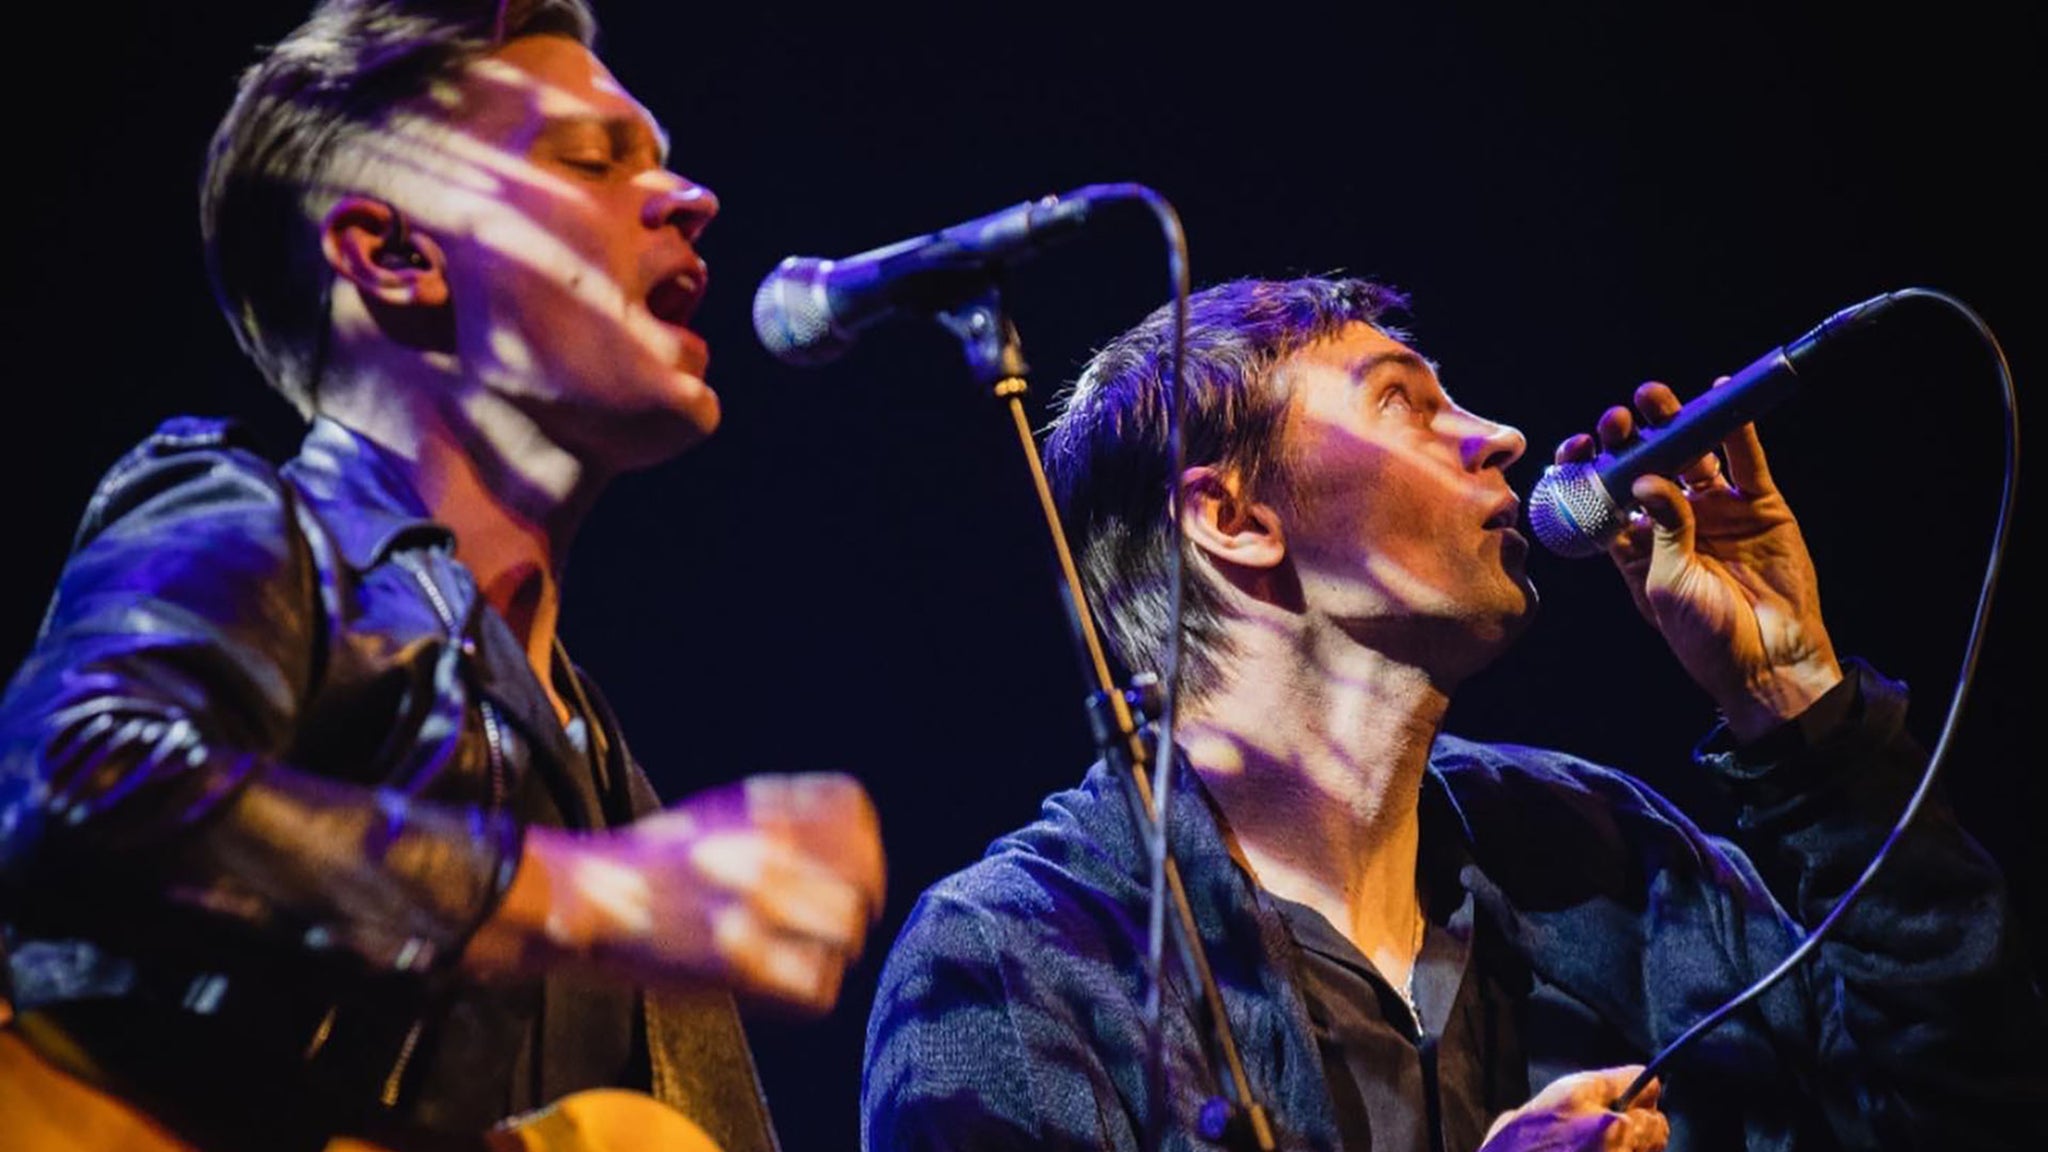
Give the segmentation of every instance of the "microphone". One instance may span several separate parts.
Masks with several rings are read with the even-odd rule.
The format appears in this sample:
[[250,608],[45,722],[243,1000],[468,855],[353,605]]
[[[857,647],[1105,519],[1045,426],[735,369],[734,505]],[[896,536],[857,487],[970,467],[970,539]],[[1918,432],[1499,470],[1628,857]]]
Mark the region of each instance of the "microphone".
[[753,301],[753,322],[759,342],[778,360],[800,366],[828,363],[849,349],[862,329],[900,313],[930,315],[963,303],[987,287],[995,274],[1078,230],[1097,201],[1108,197],[1118,187],[1097,185],[1027,202],[942,230],[839,260],[789,256],[760,283]]
[[1840,333],[1863,326],[1907,292],[1887,293],[1840,310],[1797,339],[1764,355],[1719,386],[1686,403],[1671,422],[1659,428],[1640,428],[1636,440],[1615,453],[1602,453],[1592,460],[1548,466],[1532,490],[1528,506],[1530,524],[1537,539],[1553,552],[1574,559],[1598,554],[1626,525],[1626,511],[1635,505],[1630,491],[1635,478],[1651,473],[1668,475],[1712,449],[1740,426],[1753,420],[1794,392],[1800,375]]

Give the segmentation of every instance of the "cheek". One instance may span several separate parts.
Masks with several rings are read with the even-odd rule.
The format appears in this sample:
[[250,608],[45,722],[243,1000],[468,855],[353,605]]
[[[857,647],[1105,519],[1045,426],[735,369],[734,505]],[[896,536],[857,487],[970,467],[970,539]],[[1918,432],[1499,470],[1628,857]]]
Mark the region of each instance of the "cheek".
[[601,202],[571,202],[552,197],[531,197],[511,205],[511,217],[501,231],[505,246],[505,262],[523,264],[527,279],[554,285],[602,314],[616,314],[619,300],[634,270],[630,244],[622,226],[606,227],[606,221],[624,209]]
[[644,335],[633,330],[630,300],[614,273],[570,253],[556,253],[552,259],[513,259],[498,262],[479,286],[480,295],[489,302],[486,321],[496,329],[515,329],[533,349],[533,358],[539,361],[579,361],[605,357],[644,340]]

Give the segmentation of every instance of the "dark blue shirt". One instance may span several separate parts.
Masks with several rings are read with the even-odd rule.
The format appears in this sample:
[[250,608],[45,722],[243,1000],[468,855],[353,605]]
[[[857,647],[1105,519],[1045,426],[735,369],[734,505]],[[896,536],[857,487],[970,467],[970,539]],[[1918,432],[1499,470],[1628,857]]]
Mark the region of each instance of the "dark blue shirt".
[[[1488,1068],[1514,1060],[1532,1092],[1570,1072],[1644,1061],[1783,959],[1864,869],[1926,763],[1904,730],[1904,689],[1855,664],[1840,723],[1736,752],[1716,736],[1697,757],[1728,784],[1740,818],[1797,905],[1782,907],[1747,854],[1705,832],[1633,777],[1556,752],[1439,737],[1430,764],[1467,863],[1456,872],[1484,941],[1497,940],[1527,980],[1502,979],[1513,1027],[1481,1038]],[[1116,779],[1099,764],[1077,788],[1049,797],[1038,821],[994,843],[982,860],[931,887],[914,907],[887,960],[869,1024],[862,1134],[869,1151],[1139,1149],[1148,1123],[1162,1121],[1168,1149],[1206,1148],[1196,1117],[1216,1091],[1201,998],[1172,978],[1161,1011],[1165,1095],[1148,1084],[1145,963],[1148,861]],[[1670,1061],[1662,1078],[1675,1149],[1887,1147],[2036,1148],[2048,1095],[2048,1015],[2011,926],[2001,875],[1937,799],[1925,807],[1876,878],[1808,962]],[[1228,854],[1216,814],[1195,772],[1179,771],[1170,801],[1176,857],[1246,1072],[1285,1149],[1339,1150],[1348,1136],[1285,919]],[[1482,1112],[1525,1086],[1496,1079]]]

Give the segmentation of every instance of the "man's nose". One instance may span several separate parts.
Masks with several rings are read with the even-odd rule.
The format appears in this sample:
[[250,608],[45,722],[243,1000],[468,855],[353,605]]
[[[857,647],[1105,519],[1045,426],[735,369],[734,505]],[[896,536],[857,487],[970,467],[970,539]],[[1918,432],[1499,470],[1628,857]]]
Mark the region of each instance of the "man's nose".
[[1467,466],[1475,470],[1490,467],[1504,470],[1523,455],[1527,447],[1526,437],[1520,430],[1512,426],[1473,416],[1474,426],[1464,439],[1464,450]]
[[643,224],[651,229],[673,226],[694,244],[719,210],[719,200],[710,189],[673,173],[663,173],[662,185],[648,200],[643,209]]

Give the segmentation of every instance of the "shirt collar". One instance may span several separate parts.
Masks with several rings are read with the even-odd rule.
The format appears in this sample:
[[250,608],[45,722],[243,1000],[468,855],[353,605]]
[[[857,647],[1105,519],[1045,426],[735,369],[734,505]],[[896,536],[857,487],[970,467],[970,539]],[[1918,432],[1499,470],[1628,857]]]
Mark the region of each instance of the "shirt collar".
[[328,527],[345,562],[358,572],[374,566],[402,544],[453,547],[455,537],[450,529],[433,521],[423,501],[407,480],[398,460],[390,451],[328,417],[315,416],[295,458],[284,465],[283,472]]

